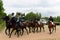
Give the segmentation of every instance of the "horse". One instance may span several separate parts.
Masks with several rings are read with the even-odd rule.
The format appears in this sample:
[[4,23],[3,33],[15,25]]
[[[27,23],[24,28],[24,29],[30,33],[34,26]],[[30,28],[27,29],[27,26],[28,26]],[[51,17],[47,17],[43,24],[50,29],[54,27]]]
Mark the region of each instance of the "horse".
[[39,27],[40,29],[40,33],[43,28],[43,33],[45,31],[44,24],[43,22],[39,21],[38,22]]
[[19,37],[19,32],[21,28],[20,28],[16,22],[15,17],[10,20],[10,21],[12,29],[11,34],[10,32],[9,38],[11,38],[11,36],[15,29],[18,37]]
[[[10,30],[12,27],[9,21],[11,19],[7,16],[6,16],[2,18],[6,23],[6,27],[5,32],[6,35],[10,35]],[[7,32],[8,30],[8,34]]]
[[21,36],[22,36],[24,32],[24,28],[26,30],[27,34],[29,34],[27,29],[26,22],[21,22],[20,24],[21,32],[22,30],[21,34],[22,32]]
[[29,31],[30,34],[31,32],[31,27],[32,29],[31,21],[27,20],[29,21],[26,21],[25,25],[26,23],[26,27],[28,27]]
[[35,29],[37,28],[36,32],[38,30],[38,26],[39,26],[37,22],[34,20],[32,20],[31,23],[32,28],[32,32],[35,33]]
[[55,33],[56,31],[56,24],[54,23],[53,25],[51,21],[48,21],[48,28],[51,35],[55,29]]
[[33,26],[33,29],[35,33],[35,28],[37,28],[36,32],[37,31],[38,33],[38,28],[40,28],[40,33],[43,27],[43,31],[45,31],[44,27],[44,23],[43,23],[39,21],[35,22],[33,20],[33,24],[32,22]]

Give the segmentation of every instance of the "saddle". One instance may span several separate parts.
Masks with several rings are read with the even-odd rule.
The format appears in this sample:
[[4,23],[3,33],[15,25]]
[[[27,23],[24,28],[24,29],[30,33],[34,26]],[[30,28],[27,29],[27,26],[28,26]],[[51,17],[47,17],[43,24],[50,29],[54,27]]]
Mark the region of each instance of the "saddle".
[[55,25],[54,22],[50,21],[52,25]]

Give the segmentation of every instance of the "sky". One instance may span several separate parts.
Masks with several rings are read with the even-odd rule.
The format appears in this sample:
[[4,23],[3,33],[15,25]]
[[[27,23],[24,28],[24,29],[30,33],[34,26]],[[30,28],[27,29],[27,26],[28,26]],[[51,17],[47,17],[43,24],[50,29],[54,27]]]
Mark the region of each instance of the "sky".
[[16,13],[17,12],[21,12],[27,14],[27,13],[32,11],[35,12],[41,13],[43,17],[52,16],[60,16],[60,0],[2,0],[4,5],[3,6],[5,10],[5,11],[7,14],[11,14],[12,12]]

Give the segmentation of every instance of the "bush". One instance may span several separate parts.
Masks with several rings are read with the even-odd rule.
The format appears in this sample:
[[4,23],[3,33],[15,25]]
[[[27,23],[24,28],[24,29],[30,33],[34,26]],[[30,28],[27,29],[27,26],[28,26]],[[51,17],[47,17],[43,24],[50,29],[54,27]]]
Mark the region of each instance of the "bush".
[[0,21],[0,31],[4,29],[5,27],[5,21]]

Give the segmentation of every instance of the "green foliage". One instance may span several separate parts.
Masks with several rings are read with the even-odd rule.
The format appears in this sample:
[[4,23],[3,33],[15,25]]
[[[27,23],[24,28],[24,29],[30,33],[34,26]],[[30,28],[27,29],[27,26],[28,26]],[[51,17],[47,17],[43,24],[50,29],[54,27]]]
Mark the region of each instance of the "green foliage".
[[0,12],[3,12],[4,10],[2,0],[0,0]]
[[25,16],[26,21],[27,20],[30,20],[36,18],[40,19],[41,18],[41,14],[30,12]]
[[3,22],[2,17],[6,16],[6,13],[4,13],[3,3],[2,0],[0,0],[0,24],[4,23]]
[[48,17],[44,17],[42,18],[48,20]]
[[36,16],[33,12],[29,12],[25,17],[26,20],[29,20],[35,18]]
[[7,15],[5,14],[7,13],[4,13],[3,3],[2,0],[0,0],[0,18]]
[[59,22],[60,22],[60,16],[56,16],[58,17],[54,17],[54,21]]
[[2,23],[0,25],[0,31],[2,31],[5,27],[5,21],[1,21]]
[[35,14],[37,19],[40,19],[41,17],[41,13],[36,12],[38,13]]

